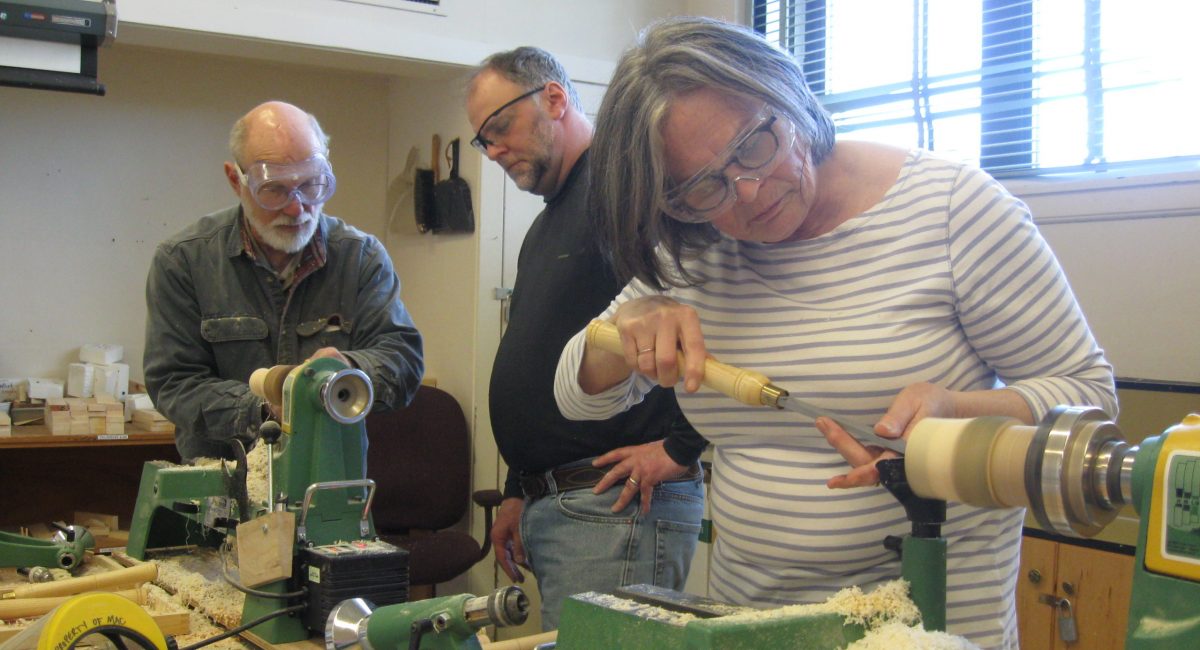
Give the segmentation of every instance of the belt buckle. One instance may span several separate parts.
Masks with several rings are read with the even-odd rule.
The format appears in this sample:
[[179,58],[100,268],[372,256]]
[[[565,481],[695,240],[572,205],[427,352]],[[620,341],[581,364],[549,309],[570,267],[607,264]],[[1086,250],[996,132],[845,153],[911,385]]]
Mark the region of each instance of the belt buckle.
[[527,498],[534,499],[542,498],[548,494],[548,487],[543,476],[537,475],[525,475],[519,477],[519,484],[523,493]]

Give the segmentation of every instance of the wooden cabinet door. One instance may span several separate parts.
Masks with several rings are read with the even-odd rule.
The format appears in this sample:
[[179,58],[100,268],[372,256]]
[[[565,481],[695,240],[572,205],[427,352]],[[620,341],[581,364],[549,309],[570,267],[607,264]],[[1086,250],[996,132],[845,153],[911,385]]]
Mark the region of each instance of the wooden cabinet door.
[[1058,545],[1056,595],[1070,599],[1073,606],[1078,634],[1078,641],[1072,644],[1063,643],[1054,632],[1055,648],[1063,650],[1122,650],[1124,646],[1132,581],[1134,557],[1126,555],[1063,543]]
[[1043,594],[1053,595],[1057,584],[1056,575],[1056,558],[1058,543],[1034,537],[1023,537],[1016,598],[1020,647],[1024,650],[1050,650],[1055,647],[1057,636],[1055,630],[1055,607],[1040,601],[1039,596]]

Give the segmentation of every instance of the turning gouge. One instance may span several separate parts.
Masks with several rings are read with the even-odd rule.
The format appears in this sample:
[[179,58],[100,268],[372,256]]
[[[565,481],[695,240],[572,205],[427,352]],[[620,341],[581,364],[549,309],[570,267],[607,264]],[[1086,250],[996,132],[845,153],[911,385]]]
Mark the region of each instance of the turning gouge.
[[[769,378],[761,373],[724,364],[710,357],[705,360],[703,385],[751,406],[766,406],[794,411],[812,418],[826,417],[838,423],[842,428],[865,444],[873,444],[903,453],[904,441],[881,438],[870,427],[845,420],[829,411],[791,395],[787,390],[773,384]],[[586,337],[587,345],[616,354],[623,354],[619,333],[615,325],[607,321],[593,320],[587,328]],[[683,353],[678,353],[680,368],[684,366]]]

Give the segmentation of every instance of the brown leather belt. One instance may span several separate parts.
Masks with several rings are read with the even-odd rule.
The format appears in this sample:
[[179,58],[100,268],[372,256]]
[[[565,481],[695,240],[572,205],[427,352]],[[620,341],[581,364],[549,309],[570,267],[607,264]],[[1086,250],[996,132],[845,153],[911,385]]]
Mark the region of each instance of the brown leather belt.
[[[538,474],[523,474],[519,477],[520,487],[527,498],[536,499],[566,491],[593,487],[602,480],[611,467],[595,467],[587,465],[556,469]],[[663,482],[673,482],[693,480],[701,476],[701,465],[697,462],[690,465],[685,473],[679,476],[664,480]],[[620,485],[626,483],[624,478],[613,485]]]

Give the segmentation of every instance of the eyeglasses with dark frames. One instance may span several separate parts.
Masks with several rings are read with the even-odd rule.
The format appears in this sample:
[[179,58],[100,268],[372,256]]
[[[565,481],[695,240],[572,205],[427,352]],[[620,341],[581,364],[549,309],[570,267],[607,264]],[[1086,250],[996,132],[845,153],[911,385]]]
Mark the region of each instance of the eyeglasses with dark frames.
[[494,141],[484,136],[483,133],[490,121],[506,109],[522,100],[534,95],[544,90],[549,85],[547,84],[540,87],[532,89],[505,103],[488,115],[481,124],[473,139],[470,142],[471,146],[486,155],[488,147],[495,144]]
[[[713,162],[684,182],[668,190],[662,205],[663,211],[677,220],[689,223],[703,223],[709,221],[726,208],[736,199],[735,185],[742,181],[760,182],[781,158],[781,153],[791,147],[795,134],[790,120],[780,119],[768,105],[764,105],[743,131],[736,136],[722,154],[714,158]],[[729,167],[736,164],[744,172],[731,178],[728,173]]]

